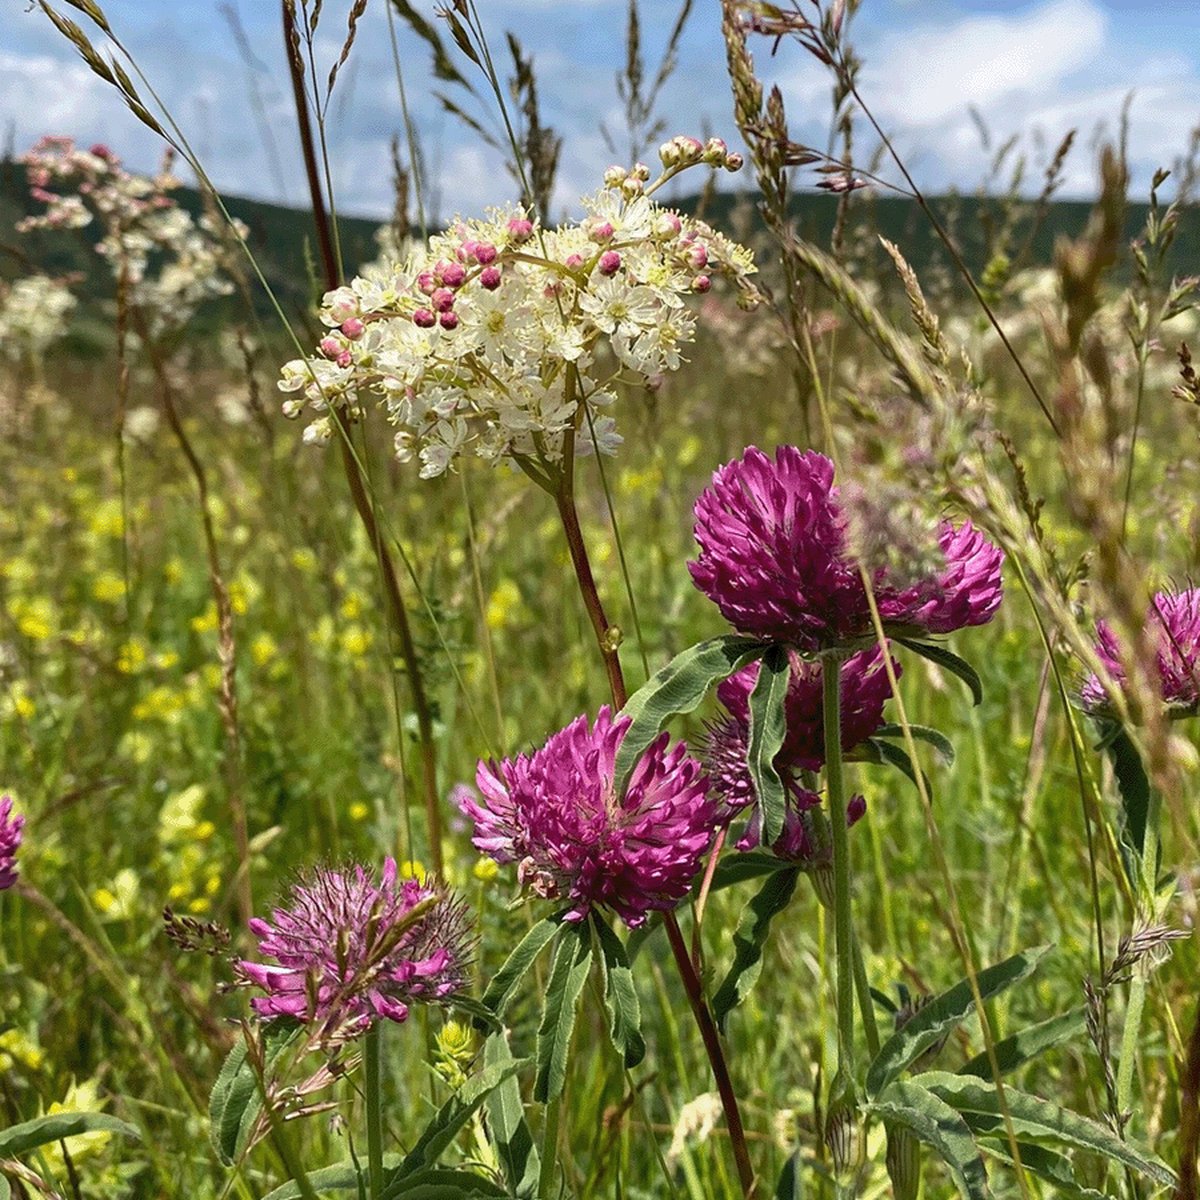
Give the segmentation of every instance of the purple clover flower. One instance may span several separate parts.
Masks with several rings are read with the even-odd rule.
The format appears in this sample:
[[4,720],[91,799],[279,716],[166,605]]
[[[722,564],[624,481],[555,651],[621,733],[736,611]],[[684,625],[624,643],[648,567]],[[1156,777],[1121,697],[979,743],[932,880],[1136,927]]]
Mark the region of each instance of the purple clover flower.
[[[1157,630],[1156,663],[1159,687],[1164,703],[1189,715],[1200,711],[1200,588],[1191,588],[1178,593],[1160,592],[1155,595],[1147,615],[1147,626]],[[1121,647],[1111,627],[1103,620],[1097,623],[1096,653],[1118,687],[1126,683],[1125,668],[1121,660]],[[1088,712],[1103,713],[1110,707],[1108,695],[1098,676],[1090,675],[1082,686],[1081,697]]]
[[518,862],[518,880],[543,898],[570,901],[565,920],[580,921],[595,907],[610,908],[632,928],[642,924],[650,910],[671,910],[686,896],[716,829],[716,804],[708,798],[701,767],[680,742],[672,746],[664,732],[638,760],[623,796],[614,794],[614,761],[631,721],[602,706],[591,729],[584,715],[551,737],[540,751],[495,763],[480,762],[476,779],[483,801],[464,795],[462,809],[475,822],[474,847],[500,863]]
[[[718,470],[695,504],[695,536],[700,548],[699,559],[688,564],[694,581],[737,630],[814,653],[875,637],[867,595],[858,566],[848,551],[845,515],[839,500],[832,461],[819,453],[785,445],[773,460],[755,446]],[[882,620],[889,632],[912,636],[944,633],[991,620],[1002,598],[1002,553],[968,522],[958,527],[942,521],[937,538],[945,563],[936,575],[902,587],[888,579],[886,569],[876,569],[871,583]]]
[[322,1041],[341,1042],[362,1035],[379,1017],[401,1023],[406,1019],[410,1002],[437,1003],[466,985],[471,942],[467,912],[442,886],[413,879],[398,880],[395,859],[387,858],[378,884],[362,865],[343,872],[320,866],[294,885],[287,907],[275,908],[270,922],[255,917],[249,926],[259,940],[259,953],[275,963],[240,962],[242,980],[266,992],[252,1000],[253,1009],[263,1018],[289,1017],[320,1028]]
[[11,888],[17,882],[18,872],[16,856],[23,839],[24,815],[14,814],[12,797],[3,794],[0,798],[0,891]]

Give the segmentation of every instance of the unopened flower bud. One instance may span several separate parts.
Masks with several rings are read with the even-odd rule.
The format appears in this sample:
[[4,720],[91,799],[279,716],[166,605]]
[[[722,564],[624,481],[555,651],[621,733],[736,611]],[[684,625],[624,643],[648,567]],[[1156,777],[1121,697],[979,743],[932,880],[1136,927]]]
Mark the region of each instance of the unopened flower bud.
[[711,165],[723,165],[728,154],[728,147],[722,138],[712,137],[706,143],[703,150],[703,161]]
[[357,317],[353,317],[343,322],[340,328],[341,332],[348,338],[352,340],[356,340],[361,337],[365,329],[365,323]]
[[414,324],[421,328],[432,328],[436,323],[436,318],[433,312],[423,308],[415,311],[412,316],[412,320]]
[[589,237],[592,241],[602,244],[612,240],[615,233],[613,225],[607,221],[603,221],[592,225],[589,231]]
[[645,182],[631,174],[622,181],[621,190],[623,196],[627,199],[631,199],[635,198],[643,193],[645,189]]
[[495,266],[488,266],[482,270],[479,276],[480,285],[485,289],[490,291],[499,288],[502,280],[502,276],[500,268]]
[[683,226],[678,214],[667,212],[660,215],[656,220],[654,227],[654,233],[657,238],[667,239],[678,236]]
[[577,270],[583,265],[584,259],[582,255],[578,253],[571,253],[565,260],[565,266],[571,270]]
[[427,295],[431,294],[435,289],[437,285],[435,278],[432,272],[424,271],[417,276],[417,284],[418,290]]
[[340,325],[347,320],[359,314],[359,303],[357,295],[348,287],[341,287],[327,293],[324,298],[324,303],[329,315],[330,324]]
[[643,182],[648,182],[652,176],[649,168],[645,163],[637,162],[630,173],[630,176]]
[[458,263],[450,262],[442,265],[438,273],[440,277],[442,285],[447,288],[456,289],[461,286],[465,279],[466,273],[463,267]]
[[475,244],[473,251],[473,256],[476,262],[482,266],[486,266],[494,262],[497,256],[497,248],[490,243],[483,242]]
[[448,331],[454,330],[458,327],[459,321],[458,315],[452,311],[447,310],[442,312],[438,319],[442,328]]
[[663,166],[668,169],[678,166],[682,157],[681,149],[676,139],[671,139],[660,146],[658,153]]
[[627,172],[622,166],[613,165],[606,169],[603,176],[603,181],[605,188],[610,189],[618,188],[622,186],[625,180]]
[[322,354],[328,359],[335,360],[341,355],[344,349],[343,343],[335,337],[330,336],[322,339],[319,345]]
[[513,218],[508,221],[507,228],[511,240],[515,243],[519,243],[529,240],[533,235],[533,223],[525,218]]
[[447,313],[453,308],[454,302],[454,293],[447,288],[438,288],[432,294],[430,298],[432,308],[437,312],[442,313]]
[[618,251],[609,250],[601,254],[598,263],[598,271],[605,276],[613,276],[620,270],[622,263],[621,255]]
[[702,242],[695,242],[688,249],[686,255],[687,260],[692,267],[700,271],[707,266],[709,259],[707,247]]
[[742,154],[737,152],[733,152],[726,157],[724,165],[727,170],[731,172],[736,172],[741,170],[744,165],[744,158]]
[[337,366],[344,369],[350,367],[353,362],[353,357],[350,351],[347,349],[337,356],[336,361]]
[[702,274],[695,277],[692,283],[692,287],[695,292],[702,294],[709,292],[712,286],[712,279],[707,275]]

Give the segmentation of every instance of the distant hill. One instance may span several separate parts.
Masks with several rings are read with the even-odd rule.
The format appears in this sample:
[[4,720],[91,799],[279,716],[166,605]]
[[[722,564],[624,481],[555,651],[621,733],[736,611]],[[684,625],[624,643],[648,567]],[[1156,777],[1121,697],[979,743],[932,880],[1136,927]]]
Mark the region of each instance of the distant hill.
[[[322,289],[315,276],[311,213],[270,203],[228,196],[225,204],[250,230],[249,241],[258,262],[289,316],[309,312],[312,298]],[[17,219],[38,207],[29,200],[22,166],[10,159],[0,161],[0,277],[11,277],[36,269],[56,274],[79,271],[85,278],[84,295],[107,299],[112,285],[83,236],[44,234],[22,237],[13,230]],[[878,262],[876,233],[896,242],[921,275],[947,264],[947,254],[916,204],[904,198],[863,192],[854,194],[846,243],[855,250],[862,270]],[[1004,204],[1000,199],[974,196],[942,196],[931,202],[975,273],[983,271],[996,230],[1005,224]],[[1008,243],[1012,252],[1021,251],[1019,265],[1050,262],[1055,240],[1062,235],[1077,236],[1086,224],[1091,205],[1081,201],[1053,201],[1036,230],[1027,216]],[[705,217],[713,224],[738,236],[751,237],[762,228],[750,194],[719,193],[705,201]],[[808,193],[795,196],[793,210],[799,230],[822,246],[829,244],[837,208],[837,197]],[[376,220],[351,217],[339,221],[344,262],[350,271],[376,256]],[[1200,246],[1200,220],[1194,210],[1185,213],[1172,260],[1181,272],[1194,272]],[[1146,204],[1129,205],[1126,237],[1135,238],[1145,224]],[[200,193],[186,186],[175,194],[192,213],[202,211]],[[257,288],[254,305],[265,316],[271,308]],[[676,202],[683,210],[694,210],[697,197]],[[212,305],[207,322],[219,323],[222,314]]]

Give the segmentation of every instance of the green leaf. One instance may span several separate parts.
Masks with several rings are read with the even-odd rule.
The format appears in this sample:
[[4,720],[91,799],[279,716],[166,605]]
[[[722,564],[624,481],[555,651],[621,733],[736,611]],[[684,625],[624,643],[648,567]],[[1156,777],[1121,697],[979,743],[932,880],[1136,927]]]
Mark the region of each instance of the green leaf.
[[518,1073],[528,1062],[525,1058],[486,1065],[481,1072],[470,1079],[438,1110],[400,1165],[396,1180],[407,1178],[428,1167],[432,1167],[493,1090]]
[[612,928],[597,914],[593,913],[592,920],[601,951],[601,961],[605,983],[605,1002],[610,1020],[610,1034],[613,1045],[622,1056],[625,1067],[632,1068],[644,1059],[646,1046],[641,1031],[641,1018],[640,1005],[629,960],[624,946]]
[[[214,1149],[224,1165],[232,1165],[245,1150],[262,1109],[261,1084],[248,1057],[244,1038],[232,1050],[223,1064],[210,1097],[210,1135]],[[268,1074],[281,1053],[299,1036],[300,1026],[295,1022],[280,1019],[261,1026],[264,1069]]]
[[[1070,1200],[1108,1200],[1103,1194],[1078,1183],[1073,1176],[1070,1160],[1063,1155],[1031,1143],[1017,1141],[1021,1163],[1024,1168],[1054,1184],[1056,1197],[1066,1197]],[[986,1153],[1015,1168],[1008,1141],[1004,1139],[994,1142],[988,1140],[976,1142]]]
[[536,1100],[545,1103],[555,1099],[561,1092],[565,1081],[568,1050],[575,1023],[578,1002],[590,969],[592,952],[590,939],[586,927],[564,927],[555,949],[542,1017],[537,1034],[536,1053],[537,1070],[533,1094]]
[[495,1013],[480,1000],[465,994],[457,993],[446,997],[442,1002],[470,1018],[474,1027],[493,1033],[503,1027]]
[[483,1198],[506,1197],[508,1193],[485,1176],[461,1169],[426,1169],[414,1175],[394,1179],[385,1186],[381,1195],[381,1200],[479,1200]]
[[5,1175],[0,1172],[0,1200],[11,1200],[11,1188]]
[[[1174,1184],[1175,1176],[1167,1164],[1153,1154],[1119,1138],[1106,1126],[1041,1098],[1005,1086],[1004,1099],[1018,1137],[1026,1139],[1088,1150],[1107,1157],[1140,1172],[1165,1185]],[[978,1114],[993,1122],[991,1130],[1004,1131],[1003,1112],[994,1086],[972,1077],[941,1072],[930,1072],[913,1079],[964,1115]],[[985,1120],[979,1126],[985,1130],[989,1124]]]
[[763,657],[756,681],[749,698],[748,766],[762,815],[763,844],[773,845],[783,831],[786,813],[786,798],[784,784],[774,766],[774,760],[782,746],[786,735],[786,720],[785,701],[789,677],[789,663],[786,651],[780,646],[771,646]]
[[753,987],[761,971],[763,952],[773,918],[785,909],[793,894],[801,871],[794,866],[770,875],[742,914],[733,936],[735,950],[733,963],[713,998],[713,1014],[722,1033],[730,1011],[741,1002]]
[[[876,1096],[905,1069],[967,1017],[974,1007],[974,996],[969,980],[963,980],[925,1005],[901,1028],[888,1039],[868,1069],[866,1087],[868,1097]],[[981,997],[985,1001],[1030,975],[1051,947],[1045,946],[1024,951],[977,973],[976,979]]]
[[[915,740],[922,741],[934,747],[947,765],[953,765],[955,758],[954,746],[947,736],[938,730],[928,726],[910,724],[906,729]],[[905,739],[905,727],[897,724],[884,724],[875,731],[873,737]]]
[[[905,748],[887,741],[870,737],[862,744],[872,751],[875,761],[893,766],[902,772],[916,786],[922,786],[918,781],[918,769],[913,763]],[[927,777],[922,771],[919,777],[925,788],[926,794],[931,794],[932,789]]]
[[84,1112],[60,1112],[36,1118],[0,1131],[0,1158],[16,1158],[36,1148],[75,1136],[98,1132],[116,1133],[137,1141],[141,1138],[137,1127],[108,1114],[88,1111]]
[[614,766],[614,789],[617,795],[622,794],[640,756],[654,741],[670,717],[691,712],[701,703],[713,685],[765,654],[770,644],[753,638],[730,634],[707,640],[684,650],[659,671],[627,701],[622,712],[633,720],[621,744]]
[[489,983],[481,1000],[483,1006],[498,1017],[503,1017],[510,1003],[517,984],[523,979],[542,950],[558,933],[561,927],[562,914],[556,914],[539,922],[524,937]]
[[[1144,850],[1150,799],[1150,783],[1138,750],[1125,730],[1121,728],[1112,738],[1107,747],[1120,793],[1124,818],[1124,841],[1135,853],[1139,862]],[[1126,857],[1126,868],[1135,886],[1141,881],[1137,864]],[[1154,868],[1157,875],[1158,862]]]
[[[332,1191],[358,1191],[365,1173],[355,1162],[343,1162],[314,1171],[307,1172],[307,1180],[313,1191],[318,1193]],[[293,1180],[270,1192],[263,1200],[298,1200],[304,1194],[299,1183]],[[401,1160],[399,1155],[389,1154],[384,1157],[385,1174],[395,1172]]]
[[982,683],[978,674],[969,663],[943,646],[928,642],[902,637],[895,637],[895,641],[953,674],[966,684],[971,693],[974,705],[979,705],[983,698]]
[[[1054,1045],[1074,1035],[1086,1026],[1086,1009],[1081,1006],[1011,1035],[996,1043],[994,1048],[997,1062],[1001,1074],[1010,1073]],[[993,1078],[991,1062],[985,1051],[971,1059],[959,1069],[959,1074],[971,1075],[990,1080]]]
[[721,860],[714,871],[710,888],[710,894],[733,885],[780,871],[791,869],[792,864],[787,861],[767,852],[759,851],[750,851],[742,853],[730,854]]
[[787,1158],[774,1192],[774,1200],[804,1200],[805,1192],[800,1153],[797,1149]]
[[[536,1194],[540,1168],[540,1158],[525,1116],[518,1081],[511,1075],[491,1091],[487,1098],[488,1128],[512,1196],[520,1200],[531,1200]],[[484,1062],[486,1066],[505,1065],[514,1061],[505,1032],[500,1032],[488,1038],[484,1048]]]
[[891,1084],[872,1101],[870,1106],[873,1111],[890,1122],[904,1127],[936,1151],[944,1162],[961,1195],[969,1200],[987,1200],[991,1196],[984,1164],[968,1125],[955,1109],[915,1082],[900,1081]]

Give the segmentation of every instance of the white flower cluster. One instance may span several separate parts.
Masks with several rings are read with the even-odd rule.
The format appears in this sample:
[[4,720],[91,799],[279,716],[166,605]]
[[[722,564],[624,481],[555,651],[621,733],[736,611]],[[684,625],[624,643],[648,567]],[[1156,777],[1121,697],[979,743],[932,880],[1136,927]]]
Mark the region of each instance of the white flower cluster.
[[[206,213],[195,219],[169,195],[180,183],[165,169],[153,178],[128,172],[109,148],[98,145],[84,152],[68,137],[45,137],[24,158],[33,198],[47,205],[44,212],[18,222],[18,231],[79,229],[97,221],[103,234],[94,249],[107,261],[114,276],[126,289],[126,301],[144,317],[147,333],[153,337],[184,327],[202,301],[232,292],[228,269],[231,250],[219,222]],[[244,237],[247,231],[239,224],[238,232]]]
[[[395,427],[396,454],[403,460],[419,457],[422,477],[440,476],[467,449],[490,462],[511,457],[542,476],[562,459],[568,435],[578,436],[577,451],[613,453],[620,440],[611,417],[593,412],[612,403],[617,380],[648,380],[678,368],[696,325],[687,300],[710,291],[715,276],[733,283],[744,306],[753,307],[760,299],[749,279],[755,268],[750,253],[703,223],[655,204],[649,170],[640,164],[631,171],[616,167],[606,174],[604,190],[583,200],[584,218],[556,229],[542,228],[521,209],[492,210],[485,220],[455,220],[447,230],[387,265],[374,264],[350,284],[325,295],[320,318],[329,329],[315,356],[286,363],[279,386],[290,395],[283,408],[290,417],[308,408],[317,415],[305,430],[305,441],[324,442],[335,432],[329,409],[354,420],[368,395],[381,401]],[[702,161],[732,167],[719,157]],[[670,164],[663,180],[680,169]]]
[[18,279],[6,288],[0,283],[0,355],[13,360],[31,359],[40,360],[49,345],[64,335],[76,302],[65,282],[39,273]]

